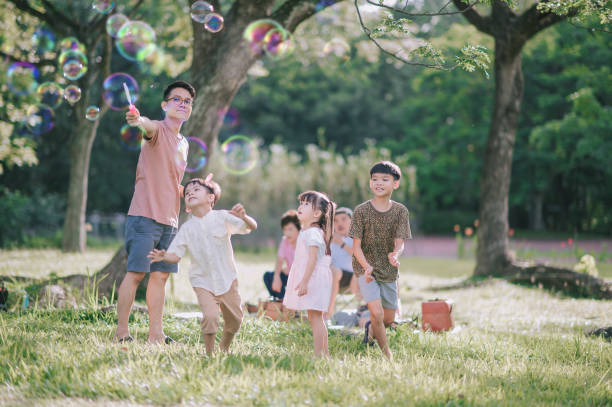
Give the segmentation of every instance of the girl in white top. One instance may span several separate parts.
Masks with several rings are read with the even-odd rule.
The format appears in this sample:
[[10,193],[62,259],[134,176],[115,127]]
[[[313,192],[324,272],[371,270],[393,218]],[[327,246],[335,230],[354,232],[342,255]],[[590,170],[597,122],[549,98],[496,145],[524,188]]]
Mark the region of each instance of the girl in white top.
[[294,310],[307,310],[310,324],[313,332],[314,353],[316,357],[329,356],[327,328],[323,318],[323,313],[327,311],[329,307],[332,283],[332,273],[330,267],[330,243],[332,234],[335,205],[325,194],[315,191],[308,191],[299,195],[300,205],[298,209],[298,218],[303,226],[297,238],[295,257],[289,275],[283,303],[287,308]]

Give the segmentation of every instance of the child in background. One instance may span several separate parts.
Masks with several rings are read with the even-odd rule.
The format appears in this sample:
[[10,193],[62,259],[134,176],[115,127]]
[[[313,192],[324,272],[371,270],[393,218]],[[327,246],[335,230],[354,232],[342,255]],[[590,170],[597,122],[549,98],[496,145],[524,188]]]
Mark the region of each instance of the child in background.
[[340,289],[350,287],[350,291],[357,296],[360,296],[356,278],[354,276],[352,264],[353,248],[353,239],[348,236],[352,219],[353,212],[350,208],[342,207],[335,210],[334,223],[334,232],[330,246],[331,254],[331,267],[333,275],[333,282],[329,310],[327,314],[327,319],[332,318],[334,313],[335,301]]
[[298,217],[302,225],[302,229],[298,236],[294,261],[290,271],[283,303],[287,308],[294,310],[307,310],[309,320],[313,334],[314,352],[315,357],[329,356],[327,328],[322,315],[328,310],[330,300],[332,280],[330,265],[330,244],[333,228],[334,209],[335,205],[325,194],[315,191],[308,191],[299,195]]
[[284,297],[289,273],[294,259],[297,239],[301,226],[297,215],[297,211],[293,210],[289,210],[282,215],[281,220],[281,225],[283,237],[277,252],[277,259],[274,271],[269,271],[263,274],[264,283],[271,297],[278,301],[282,301]]
[[238,289],[236,267],[230,238],[232,234],[246,234],[258,227],[256,221],[247,214],[242,204],[235,204],[231,211],[213,209],[221,194],[221,187],[211,179],[212,173],[205,180],[198,178],[191,179],[186,185],[184,191],[186,209],[191,212],[191,217],[182,225],[167,251],[154,249],[149,254],[152,263],[163,261],[172,264],[178,263],[188,249],[192,259],[190,273],[190,281],[196,294],[203,316],[201,325],[207,354],[211,355],[214,351],[216,334],[218,330],[220,309],[223,316],[224,324],[222,339],[219,346],[222,351],[227,352],[234,337],[242,322],[241,298]]
[[392,162],[383,161],[376,164],[371,168],[369,185],[374,197],[370,200],[361,204],[355,208],[353,220],[349,234],[354,240],[354,253],[353,268],[358,280],[359,287],[370,312],[370,323],[366,323],[364,341],[368,342],[371,332],[386,357],[391,359],[392,355],[388,345],[385,327],[393,323],[398,305],[398,289],[397,280],[399,276],[399,257],[404,249],[404,240],[411,238],[408,209],[404,205],[391,200],[392,191],[399,187],[401,175],[400,168]]

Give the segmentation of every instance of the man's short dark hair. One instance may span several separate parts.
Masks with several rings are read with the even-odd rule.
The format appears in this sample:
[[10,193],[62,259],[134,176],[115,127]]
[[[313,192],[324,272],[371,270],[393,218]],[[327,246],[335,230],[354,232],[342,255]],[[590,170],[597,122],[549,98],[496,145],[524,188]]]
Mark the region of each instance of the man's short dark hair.
[[295,225],[298,231],[301,229],[301,225],[297,215],[297,211],[295,210],[288,210],[282,215],[281,220],[281,228],[284,228],[287,224],[291,224],[291,223]]
[[390,161],[382,161],[375,164],[370,170],[370,177],[375,173],[389,174],[393,176],[396,181],[401,178],[401,171],[398,165]]
[[163,99],[166,100],[169,96],[172,90],[173,89],[178,88],[182,88],[188,91],[192,98],[193,99],[195,99],[196,93],[196,91],[194,87],[189,83],[185,81],[176,81],[169,84],[164,91],[163,95]]

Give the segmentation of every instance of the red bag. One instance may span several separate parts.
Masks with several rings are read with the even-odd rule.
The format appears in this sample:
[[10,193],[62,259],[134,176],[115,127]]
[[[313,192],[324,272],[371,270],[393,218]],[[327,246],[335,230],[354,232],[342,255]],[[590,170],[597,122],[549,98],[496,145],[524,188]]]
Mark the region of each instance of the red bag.
[[454,327],[454,321],[452,313],[453,305],[452,301],[446,300],[436,300],[427,301],[422,303],[422,327],[424,331],[430,331],[437,332],[449,330]]
[[280,320],[286,322],[293,318],[295,314],[289,310],[279,301],[260,301],[259,306],[259,310],[258,315],[262,317],[262,315],[275,321]]

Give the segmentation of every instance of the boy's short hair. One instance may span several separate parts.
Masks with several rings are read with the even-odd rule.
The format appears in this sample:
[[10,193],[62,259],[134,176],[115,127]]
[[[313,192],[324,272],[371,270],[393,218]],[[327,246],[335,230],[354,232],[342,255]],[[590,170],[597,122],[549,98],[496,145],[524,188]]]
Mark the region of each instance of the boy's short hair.
[[283,228],[287,225],[291,223],[295,225],[298,231],[301,229],[301,225],[297,215],[297,211],[295,210],[288,210],[282,215],[281,220],[281,228]]
[[389,174],[393,176],[396,181],[401,178],[401,171],[398,165],[390,161],[380,161],[373,166],[370,170],[370,177],[375,173]]
[[196,93],[196,91],[194,87],[189,83],[185,81],[177,81],[170,83],[165,89],[163,95],[163,99],[166,100],[169,96],[173,88],[182,88],[188,91],[192,98],[193,99],[195,99]]
[[210,193],[214,194],[215,198],[213,204],[215,204],[219,199],[221,195],[221,188],[219,184],[214,181],[206,181],[201,178],[193,178],[186,183],[183,191],[186,191],[187,187],[191,184],[197,184],[207,188]]
[[351,218],[352,220],[353,215],[353,211],[349,208],[345,207],[341,207],[337,209],[336,208],[335,215],[344,214],[345,214]]

